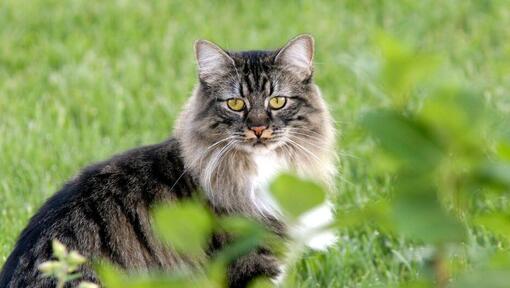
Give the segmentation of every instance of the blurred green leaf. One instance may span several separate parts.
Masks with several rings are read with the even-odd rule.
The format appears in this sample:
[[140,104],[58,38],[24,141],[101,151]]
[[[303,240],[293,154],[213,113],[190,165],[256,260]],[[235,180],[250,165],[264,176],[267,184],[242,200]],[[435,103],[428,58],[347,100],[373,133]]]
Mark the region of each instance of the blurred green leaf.
[[431,169],[436,166],[441,156],[441,148],[437,141],[427,128],[423,124],[403,116],[399,112],[388,110],[375,110],[365,115],[362,120],[362,123],[371,134],[376,138],[383,149],[399,160],[407,164],[407,169],[420,170]]
[[506,250],[502,250],[504,251],[496,251],[489,260],[488,264],[488,268],[497,270],[506,269],[510,272],[510,251]]
[[149,273],[133,274],[129,275],[115,267],[109,264],[101,264],[97,270],[101,280],[105,287],[114,288],[151,288],[156,287],[177,288],[188,287],[192,288],[211,287],[221,287],[220,285],[211,281],[202,274],[192,274],[188,271],[184,271],[171,273]]
[[510,161],[510,141],[506,141],[502,140],[497,146],[497,151],[498,155],[501,159],[506,161]]
[[59,241],[57,239],[53,239],[52,242],[52,248],[54,256],[61,260],[66,258],[68,254],[67,248]]
[[371,158],[372,162],[370,163],[374,166],[371,167],[377,172],[383,175],[392,174],[397,173],[400,168],[401,164],[401,161],[400,161],[394,157],[393,157],[387,153],[381,153],[380,151],[376,151],[372,157]]
[[338,211],[336,225],[341,228],[356,228],[363,225],[372,224],[388,232],[394,231],[393,219],[391,217],[391,210],[390,203],[386,201],[379,201],[376,203],[372,203],[365,206],[361,208],[350,211]]
[[510,214],[502,212],[495,212],[497,213],[484,214],[475,216],[473,220],[476,225],[479,225],[498,235],[503,237],[508,240],[510,240]]
[[482,262],[474,263],[475,266],[457,276],[452,283],[451,287],[457,287],[461,288],[468,287],[487,287],[491,288],[508,287],[510,282],[510,252],[498,249],[492,251],[492,255],[488,259],[484,259]]
[[97,265],[96,270],[98,273],[102,282],[103,283],[108,287],[115,288],[120,287],[118,288],[122,287],[122,278],[124,277],[122,273],[119,269],[108,263],[102,263],[99,265]]
[[510,188],[510,164],[501,162],[497,163],[489,163],[483,164],[481,168],[477,172],[478,181],[483,183],[488,184],[499,186],[507,188]]
[[398,287],[403,288],[431,288],[436,287],[434,284],[429,281],[425,280],[416,280],[408,283],[403,284]]
[[47,261],[40,264],[39,263],[38,270],[40,271],[46,276],[52,276],[60,271],[64,265],[64,264],[58,261]]
[[100,287],[96,284],[91,282],[83,281],[76,287],[79,288],[98,288]]
[[464,228],[460,222],[444,211],[437,199],[433,190],[428,193],[398,193],[393,202],[393,218],[396,224],[398,231],[404,235],[412,239],[423,241],[427,243],[459,242],[465,239],[466,233]]
[[505,288],[509,287],[510,281],[510,270],[502,269],[498,270],[480,270],[470,271],[466,273],[457,279],[452,283],[451,287],[456,288]]
[[155,227],[157,232],[161,235],[162,239],[169,243],[175,249],[180,252],[195,255],[201,255],[213,229],[212,224],[212,218],[209,212],[200,204],[192,202],[180,202],[167,206],[162,206],[155,209],[154,214]]
[[314,182],[308,181],[289,174],[281,174],[272,182],[270,187],[272,194],[285,213],[292,218],[296,218],[305,212],[323,203],[326,198],[326,193],[323,187]]
[[217,258],[209,261],[205,266],[205,270],[207,274],[206,278],[201,280],[200,282],[203,286],[201,287],[218,287],[216,288],[226,287],[227,279],[227,271],[228,263],[222,260]]
[[220,225],[222,229],[232,236],[233,242],[221,251],[219,257],[227,262],[228,262],[242,255],[247,253],[259,245],[261,245],[264,239],[267,235],[266,229],[259,223],[251,219],[240,217],[235,217],[233,216],[220,219]]
[[66,275],[65,280],[65,282],[67,282],[77,279],[81,278],[83,276],[79,273],[73,273],[75,274],[70,274]]
[[481,137],[487,129],[488,119],[486,106],[481,95],[458,87],[441,87],[425,99],[423,106],[418,115],[422,121],[426,122],[441,139],[441,143],[446,144],[450,147],[449,151],[467,158],[475,158],[476,161],[483,156],[483,151],[488,139]]
[[258,278],[254,280],[247,286],[250,288],[272,288],[276,287],[271,281],[271,280],[264,278]]
[[383,65],[380,73],[381,81],[392,99],[394,104],[398,107],[406,107],[410,92],[422,81],[431,75],[440,62],[437,56],[430,54],[416,52],[400,43],[398,40],[383,33],[379,33],[376,40],[377,45],[382,53]]

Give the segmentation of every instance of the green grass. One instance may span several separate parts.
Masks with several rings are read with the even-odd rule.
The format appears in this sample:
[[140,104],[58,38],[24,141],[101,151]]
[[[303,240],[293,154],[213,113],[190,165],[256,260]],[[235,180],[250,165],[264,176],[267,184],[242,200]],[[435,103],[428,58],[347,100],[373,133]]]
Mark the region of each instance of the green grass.
[[[367,109],[386,105],[388,101],[372,78],[378,52],[373,37],[382,30],[422,52],[438,54],[444,59],[442,73],[458,82],[468,83],[501,111],[510,114],[510,41],[510,5],[505,1],[405,1],[297,1],[293,3],[270,1],[109,1],[5,0],[0,3],[0,217],[0,265],[4,262],[21,230],[38,207],[68,179],[86,164],[106,158],[131,147],[161,141],[170,135],[175,119],[196,81],[192,42],[203,37],[230,49],[256,49],[277,47],[295,35],[306,31],[316,37],[316,81],[320,86],[337,122],[342,163],[337,202],[339,209],[351,209],[384,196],[389,188],[387,179],[373,175],[371,168],[372,145],[359,130],[358,116]],[[302,287],[338,287],[393,286],[414,278],[420,271],[427,253],[426,247],[416,247],[405,241],[387,236],[368,226],[356,231],[343,231],[339,245],[327,253],[309,253],[300,264],[298,280]]]

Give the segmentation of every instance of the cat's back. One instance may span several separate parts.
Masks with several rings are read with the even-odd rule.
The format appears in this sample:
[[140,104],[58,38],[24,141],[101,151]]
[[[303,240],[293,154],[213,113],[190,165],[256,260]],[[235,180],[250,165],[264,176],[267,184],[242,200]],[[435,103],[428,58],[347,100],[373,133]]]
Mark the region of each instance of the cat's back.
[[[171,139],[160,144],[138,148],[116,156],[106,161],[87,167],[71,180],[58,192],[47,201],[33,217],[20,236],[14,250],[5,263],[0,276],[0,287],[42,287],[51,286],[50,280],[42,279],[36,267],[41,263],[51,258],[51,239],[57,239],[73,250],[77,250],[88,258],[103,257],[125,268],[140,269],[171,266],[177,259],[161,246],[153,236],[150,225],[149,208],[158,202],[190,197],[195,189],[193,181],[186,173],[180,155],[179,146],[176,140]],[[82,273],[85,279],[96,281],[93,271],[84,266]]]

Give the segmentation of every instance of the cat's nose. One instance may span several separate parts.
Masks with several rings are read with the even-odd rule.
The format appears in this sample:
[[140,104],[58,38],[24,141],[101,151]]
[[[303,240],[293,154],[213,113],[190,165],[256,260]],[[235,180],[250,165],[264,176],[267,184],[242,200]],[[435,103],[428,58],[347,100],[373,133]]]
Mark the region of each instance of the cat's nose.
[[267,126],[256,126],[254,127],[249,127],[250,131],[251,129],[257,137],[260,138],[260,137],[264,131],[266,128],[267,130]]

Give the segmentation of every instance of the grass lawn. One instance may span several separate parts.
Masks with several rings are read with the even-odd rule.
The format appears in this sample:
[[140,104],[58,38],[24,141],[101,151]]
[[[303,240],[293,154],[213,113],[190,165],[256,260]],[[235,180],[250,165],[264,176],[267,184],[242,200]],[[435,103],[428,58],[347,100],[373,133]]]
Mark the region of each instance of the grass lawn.
[[[206,38],[230,49],[257,49],[278,47],[298,33],[307,32],[316,37],[316,79],[335,117],[339,131],[338,150],[342,160],[341,175],[338,179],[339,194],[336,200],[339,210],[352,209],[385,196],[389,188],[387,179],[371,173],[372,143],[360,132],[358,118],[368,108],[385,106],[388,101],[371,77],[379,53],[373,39],[382,31],[423,52],[437,54],[443,59],[441,71],[448,71],[447,76],[480,91],[497,109],[510,114],[510,6],[507,1],[471,1],[459,0],[437,1],[289,1],[109,1],[5,0],[0,3],[0,216],[0,266],[4,262],[22,228],[43,202],[82,167],[132,147],[161,141],[171,134],[173,123],[197,80],[192,45],[195,39]],[[308,253],[299,265],[298,283],[303,287],[337,287],[394,286],[415,278],[422,270],[428,248],[388,236],[367,225],[360,229],[342,231],[340,243],[327,253]],[[478,233],[467,238],[466,248],[481,245],[490,249],[496,245],[489,235]],[[508,205],[490,201],[480,206],[488,207]]]

